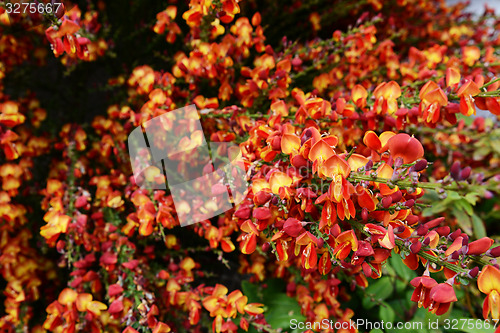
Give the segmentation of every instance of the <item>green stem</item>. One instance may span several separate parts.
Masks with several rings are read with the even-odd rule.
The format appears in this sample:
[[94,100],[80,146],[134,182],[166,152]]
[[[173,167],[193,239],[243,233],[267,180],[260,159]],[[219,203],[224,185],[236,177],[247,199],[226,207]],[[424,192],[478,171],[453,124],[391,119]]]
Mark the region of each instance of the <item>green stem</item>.
[[446,190],[461,192],[465,192],[469,193],[470,185],[466,183],[458,185],[457,184],[443,185],[438,183],[424,182],[418,182],[415,186],[411,181],[399,180],[392,181],[387,178],[377,177],[373,177],[369,175],[363,175],[355,173],[351,173],[347,180],[350,181],[371,181],[386,184],[391,183],[400,187],[405,188],[418,188],[430,189],[435,190],[440,188]]
[[[464,277],[470,280],[475,280],[470,278],[466,275],[470,269],[465,269],[458,266],[454,264],[444,261],[439,257],[435,257],[427,253],[423,251],[425,250],[421,250],[415,254],[422,258],[437,265],[445,267],[459,274],[463,274],[463,278]],[[364,225],[359,222],[355,220],[350,220],[349,223],[356,229],[360,231],[364,234],[368,236],[372,236],[370,233],[364,230]],[[404,240],[396,239],[395,242],[397,246],[401,249],[403,249],[407,252],[411,252],[409,247],[405,244]]]
[[496,82],[500,81],[500,78],[496,78],[487,83],[482,86],[481,88],[483,88],[483,89],[487,87]]

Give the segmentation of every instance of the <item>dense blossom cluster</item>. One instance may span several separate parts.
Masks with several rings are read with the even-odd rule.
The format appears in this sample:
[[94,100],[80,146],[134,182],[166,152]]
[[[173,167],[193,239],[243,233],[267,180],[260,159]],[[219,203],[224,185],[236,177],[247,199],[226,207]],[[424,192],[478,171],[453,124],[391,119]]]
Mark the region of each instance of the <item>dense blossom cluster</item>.
[[[148,29],[162,40],[171,65],[160,68],[144,63],[107,82],[126,96],[88,123],[67,123],[48,134],[43,126],[51,122],[34,91],[12,99],[7,77],[27,63],[41,67],[56,56],[63,66],[76,68],[114,55],[106,19],[98,12],[106,7],[103,1],[82,11],[77,5],[50,15],[44,25],[30,17],[12,18],[0,6],[0,144],[2,151],[0,170],[0,269],[3,292],[0,328],[6,332],[197,332],[278,331],[285,327],[273,327],[272,300],[259,294],[272,293],[277,278],[283,286],[282,303],[297,305],[295,315],[309,322],[346,322],[357,315],[352,293],[365,291],[396,269],[388,262],[397,256],[404,264],[395,272],[411,270],[410,278],[396,277],[412,286],[411,302],[439,316],[450,312],[453,305],[470,315],[500,320],[500,248],[495,243],[496,227],[489,222],[499,208],[500,174],[500,128],[495,120],[475,116],[479,108],[494,118],[500,114],[500,38],[496,31],[500,22],[491,9],[474,21],[461,5],[448,7],[440,0],[361,1],[355,5],[339,0],[330,1],[331,8],[345,8],[342,18],[350,23],[341,29],[332,23],[332,13],[295,0],[282,9],[308,32],[307,39],[284,37],[277,42],[265,38],[273,30],[269,10],[254,8],[254,1],[220,0],[191,0],[186,8],[174,1],[158,13]],[[134,128],[164,113],[193,103],[200,111],[205,135],[213,142],[234,142],[239,145],[248,174],[249,192],[239,206],[217,217],[181,229],[170,191],[140,189],[131,173],[127,137]],[[210,265],[230,266],[233,278],[226,282]],[[483,296],[482,300],[458,301],[457,292]],[[23,34],[13,32],[18,27],[33,28]],[[47,161],[47,171],[36,167],[40,161]],[[351,327],[343,332],[358,332]]]

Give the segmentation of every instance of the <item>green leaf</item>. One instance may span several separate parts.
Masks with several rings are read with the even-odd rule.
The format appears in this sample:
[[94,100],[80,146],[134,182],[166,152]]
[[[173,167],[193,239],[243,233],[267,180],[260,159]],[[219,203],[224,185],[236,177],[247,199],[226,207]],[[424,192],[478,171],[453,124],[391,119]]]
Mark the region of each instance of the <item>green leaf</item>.
[[388,261],[390,266],[393,268],[397,276],[403,280],[404,282],[408,282],[410,281],[417,276],[416,273],[406,266],[399,255],[394,254],[390,257]]
[[257,286],[258,285],[253,284],[248,281],[244,280],[246,281],[242,281],[242,290],[244,295],[248,297],[249,304],[250,303],[258,303],[262,301],[258,296],[259,294],[259,290]]
[[464,199],[460,199],[455,202],[455,205],[459,208],[463,210],[470,216],[472,216],[474,212],[473,213],[473,208],[470,203],[466,200]]
[[385,322],[394,322],[395,318],[395,312],[392,307],[388,304],[384,302],[383,302],[379,309],[379,318]]
[[[367,296],[362,299],[362,304],[365,309],[370,309],[376,305],[377,305],[377,300],[382,301],[388,298],[392,293],[394,288],[390,278],[388,277],[382,277],[372,284],[366,289]],[[372,302],[372,296],[376,300]]]
[[449,191],[447,195],[448,195],[447,198],[448,199],[452,201],[460,200],[462,198],[460,194],[454,191]]
[[267,311],[264,312],[265,319],[271,326],[274,329],[282,328],[283,329],[290,329],[290,320],[295,319],[299,322],[303,322],[307,319],[301,314],[301,309],[297,301],[283,293],[274,295],[273,299],[268,301],[269,302],[264,303],[267,307]]
[[453,206],[451,210],[453,215],[456,216],[458,225],[462,228],[463,231],[469,235],[472,235],[472,222],[470,216],[466,214],[463,210],[459,209],[455,206]]
[[[422,215],[423,213],[423,216],[427,217],[435,215],[447,209],[448,205],[448,204],[452,201],[447,199],[437,202],[439,203],[434,204],[430,207],[424,209]],[[453,193],[455,192],[450,192]]]
[[490,143],[491,147],[498,157],[499,154],[500,156],[500,141],[496,140]]
[[466,193],[465,200],[467,200],[471,205],[475,205],[479,197],[478,193],[474,192],[472,192],[467,194]]
[[273,329],[290,329],[290,320],[295,319],[299,322],[303,322],[307,319],[301,314],[301,308],[296,300],[286,295],[284,282],[280,279],[269,279],[264,282],[265,288],[261,285],[253,284],[248,281],[242,281],[242,290],[244,295],[248,297],[250,303],[254,302],[263,303],[265,307],[264,316]]
[[486,230],[483,221],[475,214],[473,214],[472,217],[472,222],[474,233],[474,234],[478,240],[479,239],[487,236]]
[[487,146],[483,144],[484,145],[480,145],[474,150],[473,155],[473,159],[476,161],[481,160],[491,152],[491,148]]
[[457,114],[457,120],[463,120],[466,125],[469,126],[473,123],[473,118],[468,116],[466,116],[462,114]]

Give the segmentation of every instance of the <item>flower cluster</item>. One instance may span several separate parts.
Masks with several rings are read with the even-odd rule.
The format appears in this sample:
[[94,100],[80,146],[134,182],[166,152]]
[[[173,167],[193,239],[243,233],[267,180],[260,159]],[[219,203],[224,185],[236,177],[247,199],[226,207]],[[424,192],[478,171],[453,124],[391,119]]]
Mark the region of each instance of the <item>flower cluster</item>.
[[[292,1],[279,8],[268,0],[258,9],[254,2],[230,0],[207,1],[191,0],[187,5],[174,2],[116,28],[114,5],[90,0],[87,8],[66,6],[66,12],[48,15],[49,24],[15,35],[12,29],[29,23],[9,19],[0,7],[0,217],[0,271],[3,291],[0,327],[3,331],[106,332],[188,332],[287,331],[284,319],[297,318],[310,322],[333,320],[340,324],[371,313],[364,311],[380,304],[388,321],[397,320],[389,296],[399,297],[401,321],[419,316],[420,307],[438,316],[450,312],[451,307],[478,317],[500,319],[500,247],[495,244],[500,192],[500,128],[495,118],[500,114],[498,17],[490,9],[474,20],[460,4],[449,8],[442,0],[359,1],[335,0],[314,2]],[[240,205],[219,215],[184,228],[179,222],[184,207],[175,204],[170,189],[150,190],[139,187],[131,171],[127,136],[139,126],[170,111],[193,103],[199,111],[204,133],[197,131],[179,145],[183,149],[203,140],[238,144],[249,187]],[[47,90],[26,78],[24,68],[44,70],[54,56],[62,60],[46,72],[87,77],[89,92],[99,90],[96,111],[68,123],[53,117],[60,101],[74,102],[75,96],[47,97]],[[140,1],[131,1],[127,15],[142,15]],[[144,175],[150,181],[165,181],[153,167]],[[189,169],[190,160],[181,156],[178,168]],[[177,133],[193,130],[187,121],[184,128],[172,128]],[[81,92],[81,82],[73,82],[70,88]],[[128,29],[136,31],[128,37],[120,34]],[[195,206],[202,216],[205,205]],[[104,79],[104,87],[93,84]],[[147,58],[140,53],[147,46]],[[141,58],[131,60],[128,53]]]

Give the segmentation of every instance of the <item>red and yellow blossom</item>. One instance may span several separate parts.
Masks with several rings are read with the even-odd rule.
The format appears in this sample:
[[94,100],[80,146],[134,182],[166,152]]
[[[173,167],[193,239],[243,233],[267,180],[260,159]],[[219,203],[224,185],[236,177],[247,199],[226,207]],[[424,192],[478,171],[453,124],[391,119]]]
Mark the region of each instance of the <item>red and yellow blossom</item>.
[[441,115],[440,113],[441,107],[444,107],[448,105],[448,98],[441,88],[433,81],[428,81],[421,89],[419,95],[421,102],[419,106],[420,111],[424,120],[429,123],[435,123],[439,120]]
[[401,95],[401,89],[398,83],[394,81],[391,81],[387,83],[384,82],[377,86],[373,93],[376,99],[373,107],[374,111],[378,114],[383,114],[387,113],[392,116],[398,109],[397,100]]
[[496,320],[500,319],[500,270],[494,266],[487,265],[483,269],[479,275],[477,283],[479,290],[483,293],[487,295],[484,301],[483,306],[483,316],[486,320],[490,313],[492,318]]

